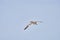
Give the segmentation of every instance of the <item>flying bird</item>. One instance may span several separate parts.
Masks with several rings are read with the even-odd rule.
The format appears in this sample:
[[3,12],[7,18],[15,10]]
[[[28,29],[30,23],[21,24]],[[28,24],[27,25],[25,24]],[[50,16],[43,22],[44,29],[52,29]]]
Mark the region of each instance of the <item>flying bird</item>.
[[23,29],[26,30],[29,26],[34,25],[38,25],[39,22],[42,23],[42,21],[30,21],[30,23]]

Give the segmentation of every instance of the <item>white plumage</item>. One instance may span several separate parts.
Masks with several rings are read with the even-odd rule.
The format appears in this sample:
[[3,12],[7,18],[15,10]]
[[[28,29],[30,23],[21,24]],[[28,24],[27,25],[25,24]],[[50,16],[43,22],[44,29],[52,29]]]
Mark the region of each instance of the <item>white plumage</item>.
[[30,21],[30,23],[23,29],[25,30],[31,25],[38,25],[38,23],[42,23],[42,21]]

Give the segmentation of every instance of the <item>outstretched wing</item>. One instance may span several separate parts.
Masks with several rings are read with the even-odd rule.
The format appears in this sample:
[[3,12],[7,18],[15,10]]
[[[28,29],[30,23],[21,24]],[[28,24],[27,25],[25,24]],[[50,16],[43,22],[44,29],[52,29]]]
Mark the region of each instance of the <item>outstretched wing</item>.
[[26,30],[30,25],[35,24],[36,26],[38,22],[42,23],[42,21],[34,21],[36,22],[32,21],[31,20],[30,24],[29,24],[23,29]]
[[23,29],[25,30],[32,24],[28,24],[30,25],[28,25]]
[[23,29],[25,30],[30,26],[28,25]]

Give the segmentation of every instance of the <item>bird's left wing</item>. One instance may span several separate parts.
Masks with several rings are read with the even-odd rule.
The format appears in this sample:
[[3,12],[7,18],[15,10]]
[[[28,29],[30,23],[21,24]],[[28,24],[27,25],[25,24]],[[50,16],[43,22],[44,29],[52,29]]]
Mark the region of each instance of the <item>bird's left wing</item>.
[[32,24],[28,24],[24,29],[25,30]]
[[25,30],[30,26],[28,25],[23,29]]

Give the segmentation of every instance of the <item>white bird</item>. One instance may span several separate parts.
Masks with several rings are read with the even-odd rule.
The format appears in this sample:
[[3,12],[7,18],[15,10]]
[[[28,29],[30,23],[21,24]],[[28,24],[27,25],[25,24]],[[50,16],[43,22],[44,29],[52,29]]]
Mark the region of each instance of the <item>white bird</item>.
[[38,25],[39,22],[42,23],[42,21],[30,21],[30,23],[23,29],[25,30],[31,25]]

